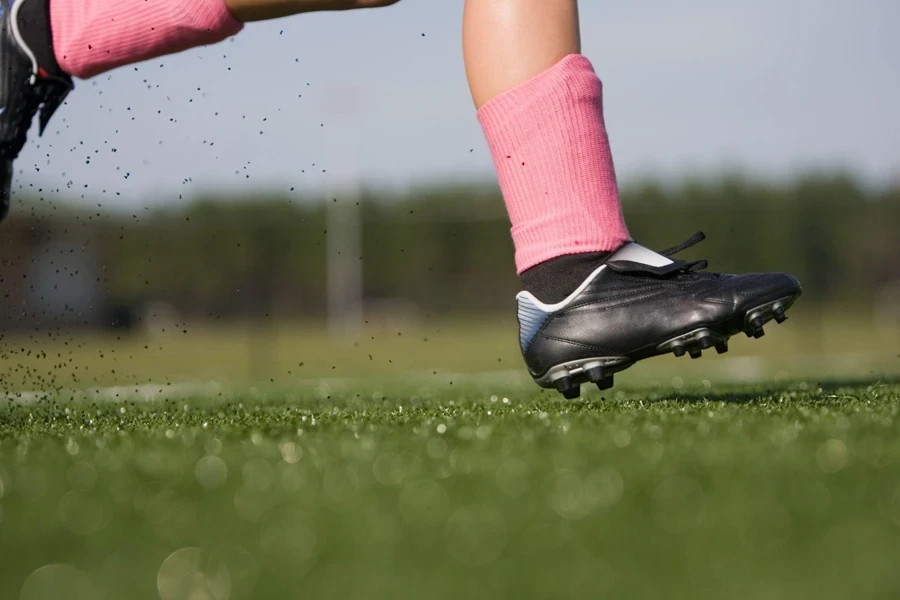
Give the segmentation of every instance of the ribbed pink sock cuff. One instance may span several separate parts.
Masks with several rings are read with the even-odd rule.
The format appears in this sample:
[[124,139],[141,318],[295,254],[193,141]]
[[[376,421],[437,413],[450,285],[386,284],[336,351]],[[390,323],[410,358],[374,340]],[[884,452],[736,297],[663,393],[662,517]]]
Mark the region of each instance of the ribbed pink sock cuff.
[[50,7],[55,55],[62,69],[71,75],[85,79],[113,68],[184,50],[196,46],[218,42],[240,31],[242,25],[229,11],[223,0],[51,0]]
[[569,55],[545,72],[486,103],[478,113],[495,164],[512,225],[512,235],[516,250],[516,266],[519,273],[537,264],[564,254],[614,250],[630,239],[622,213],[613,163],[603,117],[602,86],[589,61],[582,55]]

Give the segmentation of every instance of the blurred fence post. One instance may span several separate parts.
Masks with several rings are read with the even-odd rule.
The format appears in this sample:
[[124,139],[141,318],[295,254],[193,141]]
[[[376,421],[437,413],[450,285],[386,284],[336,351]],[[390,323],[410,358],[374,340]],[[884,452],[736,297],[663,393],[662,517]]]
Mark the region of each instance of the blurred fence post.
[[327,299],[329,331],[335,334],[351,334],[361,330],[363,318],[362,295],[362,222],[359,203],[360,194],[357,186],[344,186],[336,191],[327,201],[326,217],[327,237]]
[[327,87],[323,95],[323,112],[330,119],[326,126],[326,143],[329,172],[331,176],[331,193],[326,199],[326,252],[328,329],[334,335],[356,334],[363,326],[362,224],[360,202],[359,114],[362,108],[363,94],[357,84],[339,83]]
[[259,381],[271,376],[277,363],[276,348],[276,338],[278,330],[273,324],[272,312],[274,308],[278,248],[276,244],[277,232],[273,223],[259,223],[253,229],[249,251],[251,255],[250,283],[251,309],[254,317],[248,320],[248,352],[249,356],[248,375],[252,381]]

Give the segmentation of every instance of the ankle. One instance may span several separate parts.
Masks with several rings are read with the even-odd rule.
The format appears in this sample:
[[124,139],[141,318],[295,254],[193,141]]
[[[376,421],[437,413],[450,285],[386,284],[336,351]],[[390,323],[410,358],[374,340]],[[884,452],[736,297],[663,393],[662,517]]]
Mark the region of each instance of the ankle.
[[590,274],[605,262],[612,252],[591,252],[585,253],[563,255],[540,263],[522,272],[520,276],[524,289],[532,294],[542,302],[552,304],[562,301],[578,288]]
[[18,22],[19,30],[25,44],[33,55],[39,68],[43,70],[45,75],[62,79],[66,77],[57,60],[53,48],[53,37],[52,33],[50,9],[48,0],[32,0],[21,3],[15,16]]

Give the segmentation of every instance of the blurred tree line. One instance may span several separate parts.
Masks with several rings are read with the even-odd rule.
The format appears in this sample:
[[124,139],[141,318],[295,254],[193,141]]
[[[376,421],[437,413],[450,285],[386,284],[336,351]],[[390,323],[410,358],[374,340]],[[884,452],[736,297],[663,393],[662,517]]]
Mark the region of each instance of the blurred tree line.
[[[396,194],[363,189],[359,198],[309,199],[294,194],[236,198],[202,197],[184,206],[132,214],[76,216],[82,226],[91,228],[94,250],[101,257],[104,293],[113,303],[135,306],[150,300],[166,302],[185,315],[219,317],[262,314],[322,316],[326,303],[327,209],[358,210],[362,226],[362,260],[364,297],[368,306],[400,299],[425,314],[488,312],[509,309],[519,285],[514,272],[513,251],[500,191],[492,185],[443,185]],[[711,268],[718,271],[786,270],[797,275],[805,285],[806,302],[870,304],[880,289],[900,279],[900,188],[867,189],[850,177],[817,175],[783,183],[760,182],[732,175],[715,180],[689,180],[673,186],[650,181],[623,190],[625,211],[632,235],[639,243],[658,249],[674,245],[700,229],[707,233],[707,241],[685,253],[688,258],[710,258]]]

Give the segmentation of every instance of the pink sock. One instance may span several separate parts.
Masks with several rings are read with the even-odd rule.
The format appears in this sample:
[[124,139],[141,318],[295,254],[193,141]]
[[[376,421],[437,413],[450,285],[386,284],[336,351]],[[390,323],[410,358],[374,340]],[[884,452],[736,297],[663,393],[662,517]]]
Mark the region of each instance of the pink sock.
[[518,274],[546,260],[567,254],[615,250],[630,238],[622,213],[612,158],[602,112],[602,86],[589,61],[581,55],[569,55],[550,69],[485,104],[478,113],[495,165],[511,222]]
[[133,63],[198,46],[218,42],[238,32],[242,26],[229,12],[223,0],[51,0],[50,9],[55,55],[62,69],[71,75],[86,78],[122,65]]

